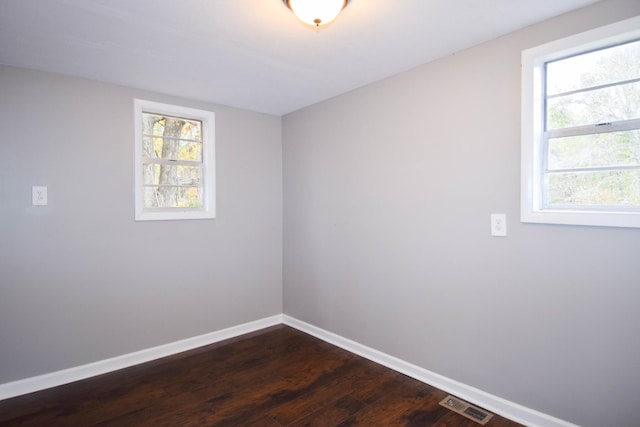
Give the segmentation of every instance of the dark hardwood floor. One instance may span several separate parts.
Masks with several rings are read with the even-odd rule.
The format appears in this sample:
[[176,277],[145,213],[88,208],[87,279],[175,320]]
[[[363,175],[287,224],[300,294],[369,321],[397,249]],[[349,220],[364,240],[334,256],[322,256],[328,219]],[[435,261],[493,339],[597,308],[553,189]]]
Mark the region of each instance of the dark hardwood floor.
[[[422,426],[475,427],[480,425],[438,405],[446,393],[324,342],[287,326],[281,325],[183,353],[82,381],[6,400],[0,402],[0,426],[258,426],[263,427],[304,426]],[[486,426],[493,427],[514,427],[520,425],[495,415]]]

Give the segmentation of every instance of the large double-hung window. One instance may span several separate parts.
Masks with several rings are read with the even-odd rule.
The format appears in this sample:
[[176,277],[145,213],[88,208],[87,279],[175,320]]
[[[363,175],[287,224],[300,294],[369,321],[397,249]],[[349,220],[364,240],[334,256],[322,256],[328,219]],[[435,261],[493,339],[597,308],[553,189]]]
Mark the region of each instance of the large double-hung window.
[[640,17],[523,51],[522,182],[522,221],[527,222],[633,227],[640,227]]

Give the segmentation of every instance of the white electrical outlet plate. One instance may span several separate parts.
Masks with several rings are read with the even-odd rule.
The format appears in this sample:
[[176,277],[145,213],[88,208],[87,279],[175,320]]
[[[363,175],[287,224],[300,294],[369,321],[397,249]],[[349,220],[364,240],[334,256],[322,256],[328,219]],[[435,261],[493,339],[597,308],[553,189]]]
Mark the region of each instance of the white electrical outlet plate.
[[32,186],[32,205],[37,206],[43,206],[48,204],[47,195],[47,186]]
[[499,214],[491,214],[491,235],[494,236],[503,237],[507,236],[506,214]]

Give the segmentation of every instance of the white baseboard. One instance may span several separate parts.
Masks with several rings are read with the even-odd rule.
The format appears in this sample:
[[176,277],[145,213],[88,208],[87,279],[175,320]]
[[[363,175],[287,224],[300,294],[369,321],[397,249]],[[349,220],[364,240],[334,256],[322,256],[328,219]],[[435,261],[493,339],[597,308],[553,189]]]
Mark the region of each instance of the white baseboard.
[[332,344],[394,370],[449,393],[504,417],[530,427],[578,427],[576,425],[515,403],[446,377],[358,343],[333,333],[314,326],[287,315],[283,315],[283,323]]
[[287,315],[280,314],[274,316],[194,337],[88,364],[0,385],[0,400],[62,385],[136,365],[196,348],[283,323],[320,339],[449,393],[504,417],[530,427],[579,427],[570,423],[512,402],[433,372],[307,323]]
[[281,314],[198,336],[155,347],[59,371],[7,383],[0,384],[0,400],[5,399],[61,385],[125,368],[189,350],[214,343],[268,327],[283,323]]

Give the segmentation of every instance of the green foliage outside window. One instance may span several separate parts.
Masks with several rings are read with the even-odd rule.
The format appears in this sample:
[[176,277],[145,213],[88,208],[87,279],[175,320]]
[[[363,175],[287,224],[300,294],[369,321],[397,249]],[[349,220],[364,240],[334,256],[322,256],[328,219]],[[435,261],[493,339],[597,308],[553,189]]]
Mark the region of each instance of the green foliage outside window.
[[[640,118],[640,40],[606,49],[553,62],[547,64],[547,85],[546,128],[552,135],[548,141],[545,178],[546,204],[550,206],[595,206],[640,207],[640,129],[633,129],[599,133],[598,127]],[[590,125],[595,127],[593,133],[569,136],[554,136],[553,131]]]

